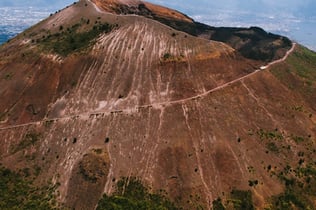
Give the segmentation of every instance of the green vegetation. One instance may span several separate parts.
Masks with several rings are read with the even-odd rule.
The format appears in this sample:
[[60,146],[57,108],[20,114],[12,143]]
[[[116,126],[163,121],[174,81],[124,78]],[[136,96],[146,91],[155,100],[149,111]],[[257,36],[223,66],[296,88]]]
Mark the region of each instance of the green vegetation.
[[312,69],[308,68],[311,66],[315,66],[316,60],[316,53],[313,52],[304,47],[302,47],[301,46],[300,51],[294,52],[294,56],[290,57],[291,58],[287,61],[292,65],[293,65],[295,73],[297,74],[301,77],[306,78],[306,79],[315,81],[316,79],[316,71]]
[[292,170],[291,166],[286,166],[283,171],[278,174],[279,179],[284,183],[285,187],[285,192],[279,195],[272,198],[272,209],[278,209],[282,210],[297,209],[303,210],[308,209],[315,209],[313,202],[315,198],[316,192],[316,170],[315,163],[313,164],[308,163],[306,166],[299,164],[296,168]]
[[266,146],[267,151],[266,151],[268,154],[268,151],[276,153],[279,153],[279,149],[276,143],[274,142],[279,141],[280,141],[284,139],[284,137],[282,133],[276,128],[276,129],[269,131],[267,131],[263,129],[258,130],[256,133],[262,141],[267,141]]
[[166,197],[161,194],[157,194],[151,193],[146,189],[138,179],[134,178],[126,179],[128,178],[122,178],[117,184],[117,188],[113,195],[109,196],[105,194],[98,204],[97,210],[128,210],[168,210],[177,209],[173,203],[169,201]]
[[277,130],[279,129],[276,129],[272,131],[266,131],[262,129],[261,128],[258,132],[257,130],[257,135],[259,136],[261,140],[269,140],[267,139],[274,140],[280,140],[284,139],[283,135]]
[[221,198],[219,198],[215,200],[212,202],[213,208],[213,210],[225,210],[227,207],[227,209],[240,210],[253,210],[255,209],[253,204],[252,195],[251,191],[247,190],[249,191],[237,190],[235,189],[231,191],[230,195],[225,204],[226,206],[226,208],[223,204]]
[[51,126],[54,122],[54,120],[46,120],[44,123],[45,127],[47,127],[47,128]]
[[[298,195],[294,192],[290,190],[287,190],[286,192],[278,196],[273,199],[273,204],[274,208],[282,210],[298,209],[302,209],[303,210],[307,209],[304,203]],[[292,208],[295,206],[297,208]]]
[[252,195],[251,191],[233,190],[231,193],[231,198],[230,200],[233,204],[235,210],[254,210],[254,208],[252,199]]
[[84,155],[82,159],[79,163],[79,172],[84,180],[90,182],[95,183],[102,179],[102,177],[106,176],[107,173],[108,175],[108,169],[107,156],[104,154],[102,149],[93,149],[91,153],[88,153]]
[[274,142],[269,142],[266,144],[266,148],[270,151],[276,153],[280,152],[279,151],[279,148],[277,146]]
[[316,64],[316,53],[311,51],[304,47],[301,46],[291,54],[286,61],[287,65],[285,66],[280,66],[277,68],[273,68],[271,71],[274,76],[279,79],[281,83],[282,83],[290,89],[298,92],[309,99],[313,99],[315,96],[316,82],[315,84],[316,78],[316,70],[315,72]]
[[248,185],[251,187],[253,187],[259,184],[258,180],[248,180]]
[[15,153],[28,147],[35,144],[41,137],[41,134],[33,132],[29,133],[27,133],[19,143],[13,150],[13,153]]
[[297,144],[300,143],[304,142],[305,141],[304,137],[298,136],[292,136],[292,138]]
[[180,62],[184,60],[185,56],[182,54],[178,55],[174,55],[169,52],[167,52],[162,56],[161,61],[166,62]]
[[172,59],[174,57],[169,53],[165,53],[163,56],[163,60],[165,61],[169,59]]
[[76,24],[66,30],[65,31],[63,26],[60,26],[59,29],[61,31],[43,38],[43,39],[39,41],[43,48],[48,51],[52,51],[62,56],[66,56],[72,53],[81,51],[92,45],[95,41],[98,36],[102,33],[107,33],[111,31],[115,27],[107,23],[98,23],[92,27],[90,30],[82,32],[79,31],[81,24]]
[[221,198],[219,198],[217,199],[212,202],[213,208],[211,209],[216,210],[225,210],[225,208],[222,203]]
[[31,182],[26,180],[19,174],[11,171],[1,166],[0,167],[0,209],[5,210],[10,210],[14,209],[25,210],[34,209],[41,210],[58,209],[54,207],[55,201],[53,194],[55,187],[47,187],[39,188],[34,186]]

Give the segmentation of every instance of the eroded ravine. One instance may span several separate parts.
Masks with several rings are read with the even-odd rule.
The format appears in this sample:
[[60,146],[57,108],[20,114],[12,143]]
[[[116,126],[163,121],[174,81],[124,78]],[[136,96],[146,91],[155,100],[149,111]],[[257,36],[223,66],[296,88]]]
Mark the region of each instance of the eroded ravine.
[[[113,113],[120,112],[118,113],[124,112],[128,113],[136,111],[139,109],[145,108],[156,107],[160,107],[167,106],[175,104],[181,104],[191,100],[195,100],[199,98],[207,96],[209,94],[227,87],[235,83],[243,80],[253,75],[258,73],[263,70],[258,69],[249,74],[233,80],[209,90],[188,98],[171,101],[162,102],[147,104],[146,105],[134,106],[123,109],[110,109],[112,108],[111,104],[107,106],[110,108],[100,107],[100,106],[94,111],[87,112],[75,114],[70,116],[65,116],[45,119],[41,121],[26,123],[18,125],[7,126],[0,128],[0,130],[4,130],[13,128],[26,126],[36,124],[41,124],[42,122],[62,120],[62,119],[81,118],[86,118],[92,115],[107,115]],[[97,65],[93,64],[89,69],[90,74],[84,78],[83,82],[79,85],[78,89],[91,89],[88,94],[91,94],[94,89],[98,90],[100,86],[94,85],[97,79],[102,75],[102,71],[98,74],[92,72],[97,70],[92,67]],[[286,54],[282,59],[272,62],[265,66],[271,67],[271,65],[276,64],[285,60],[295,48],[296,43],[293,43],[292,47]],[[105,99],[106,104],[111,103],[111,99],[115,98],[115,95],[108,97],[110,102]],[[84,100],[86,104],[93,97],[86,97],[89,99]],[[85,97],[79,92],[79,96],[73,98],[78,98]],[[94,81],[92,81],[92,87],[90,86],[91,82],[88,78],[94,78]],[[156,89],[162,92],[158,84]],[[113,52],[109,52],[108,55],[113,55]],[[102,64],[100,69],[104,69],[101,67],[105,64]],[[67,113],[68,109],[67,111],[63,111],[63,113]],[[104,63],[110,62],[106,60]],[[135,78],[134,74],[132,78]],[[101,104],[102,106],[102,102],[98,102]],[[137,92],[137,89],[134,91]],[[103,90],[103,88],[100,89]],[[130,105],[130,103],[127,104]]]

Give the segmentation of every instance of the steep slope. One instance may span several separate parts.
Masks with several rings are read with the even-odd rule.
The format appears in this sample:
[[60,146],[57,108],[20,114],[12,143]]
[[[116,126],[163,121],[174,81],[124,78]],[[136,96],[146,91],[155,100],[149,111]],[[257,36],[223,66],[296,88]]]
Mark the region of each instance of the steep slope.
[[[137,16],[119,16],[99,11],[90,3],[81,2],[71,7],[66,9],[43,22],[18,37],[18,40],[5,46],[3,51],[3,78],[8,77],[3,84],[2,90],[5,100],[1,104],[6,116],[10,115],[6,123],[21,123],[40,120],[46,117],[55,118],[65,114],[72,116],[81,113],[86,113],[107,110],[111,111],[133,109],[143,106],[188,98],[204,92],[229,81],[252,72],[259,63],[245,59],[225,44],[195,38],[162,25],[157,22]],[[82,46],[83,40],[88,40],[98,39],[93,45],[89,42]],[[39,91],[46,93],[44,98],[37,98]],[[232,69],[223,74],[223,69]],[[13,62],[18,55],[20,61]],[[15,68],[23,71],[13,72]],[[203,68],[196,70],[198,66]]]
[[105,11],[112,12],[119,14],[134,14],[144,16],[148,18],[156,20],[177,30],[183,31],[195,36],[197,36],[212,40],[224,42],[239,52],[244,56],[251,59],[265,61],[269,61],[283,57],[285,53],[291,46],[291,42],[288,38],[278,35],[265,32],[263,29],[256,27],[244,28],[222,27],[213,27],[197,22],[183,14],[177,11],[137,0],[131,1],[127,1],[91,0]]
[[102,9],[104,11],[121,15],[122,14],[126,15],[127,14],[135,14],[147,17],[153,19],[157,20],[168,19],[175,21],[180,21],[188,23],[192,23],[195,21],[194,20],[184,14],[181,13],[175,10],[174,10],[157,5],[152,4],[148,2],[144,2],[139,0],[90,0],[95,4],[96,4],[98,8]]
[[[221,202],[228,208],[238,207],[238,200],[230,191],[248,190],[252,191],[254,206],[261,208],[277,204],[277,199],[282,200],[282,192],[293,193],[297,202],[287,198],[288,206],[316,207],[313,198],[315,175],[315,102],[315,54],[295,44],[283,58],[268,65],[259,60],[249,60],[224,43],[195,37],[167,26],[147,17],[129,14],[132,8],[136,12],[140,5],[150,5],[136,1],[91,1],[82,0],[32,27],[0,48],[0,94],[2,99],[0,105],[0,134],[3,143],[0,148],[0,159],[3,166],[19,172],[33,180],[36,185],[54,185],[56,199],[66,207],[78,209],[94,209],[104,193],[110,194],[116,191],[116,183],[120,183],[120,177],[127,177],[127,181],[137,177],[154,192],[161,190],[179,206],[188,209],[202,208],[207,209]],[[152,5],[151,11],[156,11],[156,15],[191,22],[185,15],[174,15],[174,11]],[[305,191],[303,195],[294,195],[294,191]],[[265,70],[259,71],[262,65],[267,65]]]

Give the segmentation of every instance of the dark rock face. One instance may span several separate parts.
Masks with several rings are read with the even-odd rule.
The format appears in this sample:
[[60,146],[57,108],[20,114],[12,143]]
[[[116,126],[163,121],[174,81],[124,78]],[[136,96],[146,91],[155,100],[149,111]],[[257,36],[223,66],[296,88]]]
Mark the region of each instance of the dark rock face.
[[290,40],[286,37],[270,33],[268,33],[262,29],[257,27],[244,28],[222,27],[213,27],[197,22],[189,22],[175,19],[168,17],[159,16],[152,14],[148,16],[149,12],[143,13],[139,12],[138,14],[157,20],[177,30],[184,31],[194,36],[198,36],[212,40],[223,42],[240,52],[244,57],[256,60],[265,61],[265,62],[277,59],[283,57],[287,50],[291,48],[292,44]]

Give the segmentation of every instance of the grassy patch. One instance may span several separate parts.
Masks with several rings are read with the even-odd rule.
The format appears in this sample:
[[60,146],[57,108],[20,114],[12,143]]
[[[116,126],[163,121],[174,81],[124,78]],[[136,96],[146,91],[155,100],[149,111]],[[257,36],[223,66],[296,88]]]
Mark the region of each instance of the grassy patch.
[[266,144],[266,148],[270,151],[276,153],[280,152],[279,151],[279,148],[277,146],[274,142],[269,142]]
[[55,200],[53,195],[52,195],[55,188],[46,187],[40,188],[34,186],[32,182],[26,180],[19,174],[11,171],[1,166],[0,167],[0,209],[4,210],[19,209],[40,209],[38,210],[58,209],[54,207]]
[[150,193],[147,188],[146,189],[138,179],[134,178],[126,179],[128,178],[122,178],[119,182],[118,180],[116,191],[110,196],[104,194],[103,198],[98,202],[97,210],[101,210],[105,209],[109,210],[134,209],[151,209],[168,210],[177,209],[173,203],[169,201],[166,197],[160,194]]
[[277,130],[279,129],[271,130],[273,131],[268,131],[261,129],[258,132],[257,130],[257,135],[259,136],[261,140],[280,140],[284,139],[283,135]]
[[175,56],[168,52],[163,55],[161,60],[164,62],[169,62],[176,61],[177,60]]
[[252,195],[251,191],[233,190],[231,193],[231,198],[230,200],[233,204],[234,209],[237,210],[254,210],[253,202],[252,199]]
[[310,99],[315,97],[316,82],[316,53],[311,51],[304,47],[301,46],[293,52],[286,60],[286,64],[277,68],[272,68],[271,72],[276,78],[290,89],[296,91],[300,93],[304,96]]
[[275,209],[285,210],[296,209],[307,209],[306,206],[299,196],[294,192],[289,190],[286,191],[286,192],[274,198],[274,202],[273,205]]
[[248,190],[248,191],[233,189],[235,190],[232,190],[225,203],[225,205],[224,206],[220,197],[212,202],[213,206],[212,210],[223,210],[227,209],[238,210],[253,210],[255,209],[253,203],[252,196],[252,192]]
[[32,145],[36,145],[34,144],[41,138],[41,134],[33,132],[32,133],[28,133],[23,137],[22,141],[20,141],[18,145],[13,149],[13,153],[15,153],[28,147]]
[[289,57],[288,62],[295,68],[291,69],[294,70],[299,76],[310,80],[314,80],[315,82],[316,77],[316,73],[315,69],[311,69],[310,67],[316,65],[316,53],[313,52],[304,47],[301,47],[300,50],[295,52],[294,55],[294,56]]
[[316,171],[315,164],[310,164],[310,163],[305,166],[300,164],[293,170],[289,170],[289,167],[286,167],[283,171],[279,173],[278,178],[284,183],[285,187],[285,192],[279,195],[272,198],[272,209],[288,210],[289,209],[299,209],[303,210],[308,209],[316,209],[312,201],[315,197],[316,193]]
[[99,23],[95,25],[90,30],[82,32],[79,31],[80,27],[80,24],[76,24],[71,27],[66,29],[65,31],[63,27],[60,28],[60,32],[54,33],[56,34],[49,35],[41,40],[39,42],[43,48],[47,51],[51,51],[58,54],[62,56],[66,56],[72,53],[81,51],[89,47],[95,43],[97,37],[102,33],[107,33],[111,31],[115,27],[107,23]]
[[215,200],[212,202],[213,208],[212,206],[212,210],[225,210],[225,208],[223,204],[222,203],[221,199],[219,198]]
[[179,56],[172,55],[171,53],[167,52],[162,56],[161,61],[164,62],[180,62],[184,60],[184,55],[182,54]]
[[95,183],[107,174],[108,172],[107,156],[104,155],[102,149],[93,149],[93,153],[89,153],[84,155],[83,159],[79,162],[79,173],[82,175],[83,179],[89,182]]
[[298,144],[304,142],[305,140],[305,138],[300,136],[292,136],[294,135],[291,136],[294,141]]

